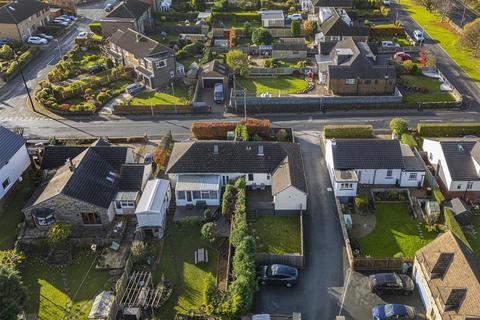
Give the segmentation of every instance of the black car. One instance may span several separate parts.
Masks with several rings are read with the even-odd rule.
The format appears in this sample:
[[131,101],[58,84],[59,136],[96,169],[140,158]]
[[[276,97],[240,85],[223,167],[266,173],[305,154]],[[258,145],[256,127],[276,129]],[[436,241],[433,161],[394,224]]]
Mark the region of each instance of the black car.
[[92,75],[96,74],[105,70],[105,67],[101,65],[93,65],[88,68],[88,72]]
[[296,268],[285,265],[277,264],[273,264],[271,265],[262,265],[257,268],[257,279],[261,285],[272,284],[284,285],[287,287],[291,287],[298,283],[298,271]]
[[380,273],[380,274],[369,275],[369,287],[371,292],[379,294],[392,294],[396,293],[409,294],[414,291],[414,283],[411,278],[406,275],[399,274],[393,273]]

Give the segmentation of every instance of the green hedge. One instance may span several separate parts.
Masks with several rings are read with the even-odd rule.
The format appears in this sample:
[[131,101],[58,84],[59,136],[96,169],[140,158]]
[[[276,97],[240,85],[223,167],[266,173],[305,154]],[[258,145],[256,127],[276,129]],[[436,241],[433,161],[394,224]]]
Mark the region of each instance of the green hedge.
[[435,124],[425,123],[418,123],[417,128],[418,134],[423,137],[459,137],[467,135],[480,135],[480,123],[439,123]]
[[102,31],[101,24],[99,23],[92,23],[88,25],[92,33],[93,32],[94,34],[101,35],[102,35]]
[[434,199],[441,204],[446,200],[443,194],[440,189],[436,189],[436,188],[432,190],[433,196]]
[[326,139],[335,138],[369,138],[373,137],[373,129],[372,125],[326,125],[324,128],[324,135]]
[[446,208],[444,208],[444,218],[446,227],[458,238],[468,247],[471,248],[471,246],[468,241],[460,226],[454,217],[453,214],[450,209]]
[[235,22],[244,22],[248,21],[250,22],[259,21],[261,20],[260,16],[261,15],[256,12],[215,12],[214,11],[213,16],[214,21],[219,21],[226,22],[230,21]]

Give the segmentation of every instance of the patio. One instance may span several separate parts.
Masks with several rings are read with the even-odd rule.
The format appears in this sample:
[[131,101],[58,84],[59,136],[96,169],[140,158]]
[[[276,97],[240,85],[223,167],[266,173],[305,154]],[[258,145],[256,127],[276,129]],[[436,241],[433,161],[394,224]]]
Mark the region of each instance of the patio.
[[271,187],[266,187],[265,190],[257,190],[247,189],[246,198],[246,204],[249,211],[274,211],[274,205]]
[[179,221],[185,218],[189,218],[192,217],[196,218],[200,221],[204,219],[204,212],[206,209],[210,209],[211,213],[213,214],[218,210],[220,206],[216,205],[212,206],[193,207],[187,206],[177,206],[175,210],[173,221]]

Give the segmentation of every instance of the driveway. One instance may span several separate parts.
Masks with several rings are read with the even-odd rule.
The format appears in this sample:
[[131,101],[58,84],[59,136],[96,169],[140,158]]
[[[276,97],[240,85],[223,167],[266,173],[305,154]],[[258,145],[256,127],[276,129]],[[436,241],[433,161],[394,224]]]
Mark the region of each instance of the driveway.
[[[408,296],[398,295],[388,295],[380,297],[377,295],[370,292],[368,288],[368,274],[364,274],[357,272],[352,272],[347,290],[345,296],[343,307],[341,314],[343,316],[348,320],[359,319],[372,319],[371,309],[377,304],[384,303],[386,304],[391,303],[405,304],[406,305],[413,306],[419,314],[419,319],[425,319],[424,312],[424,308],[422,304],[421,299],[417,291]],[[335,294],[341,301],[343,291],[336,291]]]
[[300,144],[305,167],[309,191],[308,210],[304,217],[304,239],[306,247],[306,265],[305,270],[301,272],[299,284],[294,288],[272,287],[263,287],[254,295],[253,313],[291,314],[293,312],[302,312],[302,319],[312,320],[323,319],[333,319],[338,313],[339,300],[334,293],[340,291],[344,280],[343,274],[344,264],[343,254],[344,250],[340,227],[338,222],[333,193],[326,190],[331,185],[326,169],[324,157],[319,145],[319,132],[298,132],[295,137]]

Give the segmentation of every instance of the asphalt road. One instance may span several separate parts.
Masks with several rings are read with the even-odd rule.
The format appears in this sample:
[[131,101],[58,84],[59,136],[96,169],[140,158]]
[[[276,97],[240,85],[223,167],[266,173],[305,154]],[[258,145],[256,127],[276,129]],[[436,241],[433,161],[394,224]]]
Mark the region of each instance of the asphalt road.
[[338,298],[330,293],[343,286],[343,275],[344,265],[343,256],[344,246],[336,211],[333,193],[326,190],[330,186],[330,182],[322,152],[319,146],[319,132],[301,132],[296,134],[296,139],[300,144],[305,167],[309,191],[308,204],[308,210],[304,217],[304,233],[306,268],[301,274],[298,285],[292,288],[274,287],[262,287],[260,291],[255,294],[252,313],[290,314],[294,312],[302,312],[302,319],[333,319],[338,313]]
[[465,7],[463,1],[455,0],[451,0],[452,5],[452,9],[449,15],[450,20],[452,20],[456,25],[461,27],[462,25],[462,17],[464,17],[464,24],[471,22],[477,18],[479,18],[479,15],[475,12],[466,6]]

